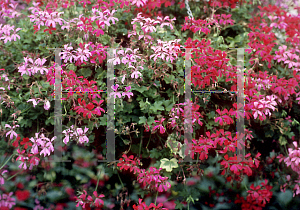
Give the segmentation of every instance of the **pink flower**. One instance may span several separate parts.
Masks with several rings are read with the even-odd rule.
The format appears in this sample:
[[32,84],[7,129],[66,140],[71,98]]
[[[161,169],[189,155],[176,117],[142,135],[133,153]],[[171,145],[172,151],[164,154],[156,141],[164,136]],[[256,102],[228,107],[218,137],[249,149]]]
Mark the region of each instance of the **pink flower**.
[[49,100],[45,99],[44,103],[45,101],[44,106],[45,111],[46,110],[49,110],[50,106],[50,104]]
[[19,125],[14,125],[12,128],[10,125],[6,124],[5,126],[6,128],[10,128],[11,130],[6,133],[6,138],[9,134],[10,136],[11,141],[14,137],[14,136],[17,137],[17,133],[12,129],[16,129],[14,128],[19,127]]
[[73,51],[73,47],[71,45],[70,47],[68,43],[67,45],[64,45],[64,51],[60,53],[60,56],[63,56],[60,58],[65,60],[64,61],[66,64],[69,60],[72,64],[73,63],[73,59],[75,63],[77,59],[77,56],[72,53],[75,53],[75,51]]
[[13,208],[11,207],[16,204],[15,202],[15,198],[11,198],[11,197],[13,194],[13,192],[8,193],[10,194],[4,194],[0,195],[0,207],[8,207],[9,209]]
[[143,6],[149,1],[147,0],[132,0],[131,4],[134,5],[138,6],[137,7]]
[[36,99],[30,99],[26,102],[28,102],[32,101],[34,107],[38,104],[40,100],[37,102]]
[[1,174],[2,177],[0,177],[0,185],[2,185],[6,182],[5,181],[3,177],[4,173],[9,172],[7,170],[3,170]]
[[160,124],[153,127],[153,133],[158,127],[160,129],[160,133],[162,134],[165,133],[165,129],[163,125],[162,124],[165,119],[166,118],[162,118],[159,122],[159,120],[156,120],[154,121]]
[[164,41],[158,40],[158,46],[153,46],[150,48],[154,50],[154,54],[149,57],[152,58],[154,57],[154,61],[158,60],[157,59],[157,58],[161,58],[162,60],[166,61],[170,60],[171,64],[178,56],[178,53],[180,49],[180,46],[178,42],[181,40],[179,39],[174,39],[176,40],[168,41]]
[[117,90],[119,86],[118,84],[115,85],[114,86],[113,84],[112,89],[116,92],[110,93],[110,96],[113,96],[115,98],[118,96],[120,99],[122,97],[120,92],[117,92]]

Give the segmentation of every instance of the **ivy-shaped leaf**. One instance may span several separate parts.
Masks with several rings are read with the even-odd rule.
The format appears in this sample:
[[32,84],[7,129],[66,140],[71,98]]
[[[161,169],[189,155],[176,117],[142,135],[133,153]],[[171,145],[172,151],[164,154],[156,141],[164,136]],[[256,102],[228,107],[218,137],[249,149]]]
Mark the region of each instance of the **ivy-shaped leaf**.
[[171,172],[173,168],[177,168],[178,166],[177,161],[178,163],[177,159],[173,158],[170,160],[166,159],[168,158],[164,158],[160,160],[161,163],[160,168],[162,168],[166,170],[167,172]]
[[157,110],[164,110],[164,107],[162,106],[163,102],[161,101],[157,101],[159,102],[155,102],[150,108],[153,112],[157,112]]

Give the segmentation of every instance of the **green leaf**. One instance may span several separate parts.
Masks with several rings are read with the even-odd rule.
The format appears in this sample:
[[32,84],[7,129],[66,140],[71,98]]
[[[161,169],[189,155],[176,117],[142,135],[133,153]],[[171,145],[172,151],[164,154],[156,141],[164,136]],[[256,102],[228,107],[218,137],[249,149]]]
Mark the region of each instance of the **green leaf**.
[[171,100],[166,100],[164,101],[163,102],[164,107],[165,105],[165,109],[168,113],[173,107],[173,104]]
[[291,190],[288,189],[284,192],[282,192],[278,193],[277,197],[278,201],[286,206],[290,201],[291,203],[292,197],[293,199],[293,194]]
[[139,124],[143,124],[142,125],[146,124],[146,122],[147,118],[144,116],[140,117],[139,118]]
[[159,102],[155,102],[153,106],[150,107],[150,108],[153,112],[157,112],[157,110],[164,110],[164,107],[162,106],[163,102],[161,101],[157,101]]
[[82,69],[80,69],[80,73],[85,77],[87,77],[91,76],[92,72],[90,69],[84,68]]
[[281,146],[282,144],[282,146],[287,144],[287,141],[285,137],[281,136],[279,138],[279,142]]
[[160,160],[161,163],[160,168],[162,168],[166,170],[167,172],[171,172],[173,168],[177,168],[178,166],[177,162],[179,162],[174,158],[173,158],[170,160],[166,159],[168,158],[164,158]]
[[158,159],[161,155],[159,151],[155,148],[150,151],[150,156],[151,158],[155,158]]

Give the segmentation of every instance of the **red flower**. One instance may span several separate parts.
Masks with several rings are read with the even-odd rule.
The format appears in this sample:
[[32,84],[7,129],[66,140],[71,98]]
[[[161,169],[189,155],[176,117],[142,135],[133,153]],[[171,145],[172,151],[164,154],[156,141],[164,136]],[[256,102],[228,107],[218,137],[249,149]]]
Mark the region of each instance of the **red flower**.
[[22,189],[24,188],[24,185],[23,184],[19,182],[17,185],[17,188]]
[[32,146],[32,144],[33,143],[29,142],[29,138],[27,137],[22,139],[24,140],[19,144],[24,145],[24,148],[26,149],[29,147],[27,146]]
[[51,33],[52,35],[52,31],[56,30],[56,28],[54,28],[51,26],[52,27],[48,27],[48,28],[44,30],[44,32],[48,31],[50,35]]
[[19,146],[18,141],[19,143],[20,138],[19,134],[18,137],[16,139],[12,144],[12,146],[17,147]]
[[28,190],[20,191],[22,190],[17,190],[16,192],[16,196],[19,201],[23,201],[27,200],[30,196],[30,192]]

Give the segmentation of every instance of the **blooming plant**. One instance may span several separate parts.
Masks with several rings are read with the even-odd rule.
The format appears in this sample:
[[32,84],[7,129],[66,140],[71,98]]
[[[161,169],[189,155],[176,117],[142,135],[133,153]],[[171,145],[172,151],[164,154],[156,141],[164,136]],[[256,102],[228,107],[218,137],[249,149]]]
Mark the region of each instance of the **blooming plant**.
[[[300,192],[298,143],[300,130],[299,115],[300,93],[299,16],[289,13],[289,7],[299,10],[295,2],[276,1],[273,5],[265,1],[231,0],[190,1],[118,0],[62,0],[12,1],[0,0],[0,66],[1,70],[0,107],[1,118],[0,129],[1,140],[0,191],[0,209],[189,209],[256,209],[271,208],[290,209],[300,206],[297,196]],[[242,55],[233,48],[247,48]],[[193,94],[187,100],[190,82]],[[241,72],[239,64],[245,62]],[[242,124],[243,133],[238,127]]]

